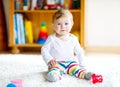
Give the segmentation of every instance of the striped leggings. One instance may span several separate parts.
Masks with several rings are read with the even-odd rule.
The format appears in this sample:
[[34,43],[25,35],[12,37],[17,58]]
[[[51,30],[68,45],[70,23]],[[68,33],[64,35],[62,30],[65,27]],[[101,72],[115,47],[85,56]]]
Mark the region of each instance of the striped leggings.
[[86,72],[86,70],[82,67],[80,67],[76,61],[61,61],[57,62],[56,66],[52,67],[49,66],[48,74],[47,79],[50,81],[56,81],[61,79],[63,74],[68,74],[76,77],[79,78],[83,79]]

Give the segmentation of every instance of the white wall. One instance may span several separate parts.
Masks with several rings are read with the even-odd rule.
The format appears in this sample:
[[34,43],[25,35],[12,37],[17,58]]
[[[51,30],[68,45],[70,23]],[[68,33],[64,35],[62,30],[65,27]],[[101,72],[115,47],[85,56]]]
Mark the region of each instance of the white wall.
[[85,37],[86,43],[85,41],[86,46],[120,46],[120,0],[85,0],[85,5],[86,3],[85,8]]

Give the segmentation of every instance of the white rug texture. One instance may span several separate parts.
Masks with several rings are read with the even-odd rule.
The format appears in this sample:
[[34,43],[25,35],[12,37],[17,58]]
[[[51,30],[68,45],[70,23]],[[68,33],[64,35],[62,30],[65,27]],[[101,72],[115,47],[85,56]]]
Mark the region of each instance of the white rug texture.
[[22,80],[22,86],[25,87],[119,87],[120,85],[120,55],[116,54],[87,54],[84,59],[86,64],[86,68],[90,71],[94,72],[103,76],[103,81],[102,83],[94,84],[90,81],[88,81],[81,79],[76,78],[72,76],[67,75],[63,75],[63,79],[57,82],[49,82],[45,79],[47,72],[47,67],[44,62],[41,56],[42,55],[33,54],[35,55],[25,54],[0,54],[0,87],[6,87],[7,84],[10,83],[11,80],[16,80],[18,79]]

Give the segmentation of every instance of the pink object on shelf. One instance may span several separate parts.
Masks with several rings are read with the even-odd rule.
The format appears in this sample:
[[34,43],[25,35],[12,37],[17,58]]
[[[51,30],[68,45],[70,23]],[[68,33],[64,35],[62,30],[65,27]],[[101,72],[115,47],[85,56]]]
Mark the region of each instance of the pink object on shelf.
[[98,83],[99,83],[103,82],[103,78],[102,75],[98,75],[94,74],[92,76],[92,80],[93,84]]
[[16,80],[12,80],[10,81],[18,87],[22,87],[22,80],[18,79]]

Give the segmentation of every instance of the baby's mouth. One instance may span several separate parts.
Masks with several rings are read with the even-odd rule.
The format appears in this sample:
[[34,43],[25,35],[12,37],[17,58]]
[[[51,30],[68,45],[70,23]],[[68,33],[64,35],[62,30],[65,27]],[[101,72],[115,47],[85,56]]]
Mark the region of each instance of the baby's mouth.
[[60,30],[63,31],[67,31],[65,30]]

